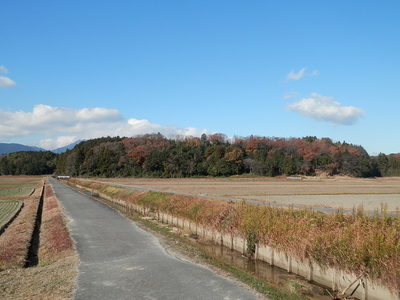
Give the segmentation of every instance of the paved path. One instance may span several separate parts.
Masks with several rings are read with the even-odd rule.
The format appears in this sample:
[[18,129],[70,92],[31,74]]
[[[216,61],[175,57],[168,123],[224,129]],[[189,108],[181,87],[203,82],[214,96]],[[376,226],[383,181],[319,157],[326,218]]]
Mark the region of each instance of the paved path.
[[155,237],[141,229],[112,209],[102,203],[85,196],[67,187],[51,177],[50,181],[58,198],[64,207],[67,215],[70,220],[69,225],[73,238],[76,243],[81,262],[79,267],[78,288],[75,295],[75,299],[112,299],[116,300],[133,299],[187,300],[192,299],[204,300],[209,299],[244,299],[248,300],[257,299],[253,294],[227,279],[217,275],[205,267],[173,257],[166,252]]

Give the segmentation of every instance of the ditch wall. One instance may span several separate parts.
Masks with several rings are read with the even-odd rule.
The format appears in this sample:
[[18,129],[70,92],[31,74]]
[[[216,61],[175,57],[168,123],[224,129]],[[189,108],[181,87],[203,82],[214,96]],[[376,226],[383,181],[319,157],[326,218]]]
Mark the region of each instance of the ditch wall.
[[[310,281],[329,287],[336,291],[344,291],[351,283],[356,282],[346,291],[349,295],[356,287],[360,283],[353,296],[362,300],[399,300],[400,296],[395,294],[383,286],[376,284],[365,278],[360,282],[357,279],[361,274],[352,274],[333,268],[321,266],[309,258],[305,261],[301,261],[285,253],[268,246],[260,245],[256,245],[255,255],[254,258],[268,263],[273,266],[276,266],[289,272],[303,277]],[[166,213],[152,214],[157,220],[169,224],[182,228],[205,239],[239,252],[245,255],[247,251],[247,242],[246,238],[238,236],[233,236],[203,227],[190,221],[176,217]],[[135,210],[145,215],[151,215],[149,210],[145,208],[136,206]]]

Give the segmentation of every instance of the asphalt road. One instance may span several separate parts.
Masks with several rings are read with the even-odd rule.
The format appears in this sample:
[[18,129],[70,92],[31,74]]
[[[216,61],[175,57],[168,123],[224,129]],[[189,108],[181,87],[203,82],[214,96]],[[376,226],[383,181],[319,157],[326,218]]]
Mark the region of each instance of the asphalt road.
[[57,197],[61,202],[65,209],[67,216],[70,220],[69,225],[81,262],[77,281],[78,287],[75,294],[75,299],[110,299],[117,300],[130,299],[191,300],[221,299],[225,300],[236,299],[258,299],[255,295],[230,280],[220,276],[203,266],[190,262],[181,260],[168,254],[155,237],[137,226],[132,222],[104,204],[77,192],[54,179],[50,180]]

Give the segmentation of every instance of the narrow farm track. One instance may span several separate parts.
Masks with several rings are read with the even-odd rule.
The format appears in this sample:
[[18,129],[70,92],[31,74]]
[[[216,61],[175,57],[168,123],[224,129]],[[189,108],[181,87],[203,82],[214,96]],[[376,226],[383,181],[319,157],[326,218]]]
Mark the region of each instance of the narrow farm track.
[[81,260],[78,279],[78,288],[75,295],[75,299],[160,299],[164,300],[187,299],[258,299],[251,292],[239,286],[235,282],[217,275],[205,267],[186,261],[181,260],[168,254],[155,237],[141,229],[104,204],[83,195],[71,189],[54,179],[50,180],[57,197],[61,202],[70,221],[69,225]]

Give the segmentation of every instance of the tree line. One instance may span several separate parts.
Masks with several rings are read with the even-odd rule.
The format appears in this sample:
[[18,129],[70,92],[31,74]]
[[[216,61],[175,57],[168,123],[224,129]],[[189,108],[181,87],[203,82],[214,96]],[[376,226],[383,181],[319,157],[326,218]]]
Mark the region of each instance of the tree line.
[[369,156],[363,147],[342,142],[334,142],[328,138],[319,139],[311,136],[300,138],[283,138],[251,136],[228,139],[224,134],[217,133],[208,136],[204,134],[200,137],[181,137],[167,138],[160,134],[148,134],[130,138],[106,137],[81,142],[72,149],[60,154],[44,152],[19,152],[0,157],[0,169],[2,175],[43,174],[51,174],[96,177],[147,177],[174,178],[185,177],[249,175],[260,176],[305,175],[345,175],[357,177],[390,176],[400,176],[400,155],[386,155],[382,153],[374,157]]
[[0,175],[35,175],[52,174],[55,172],[58,159],[59,155],[54,153],[50,151],[22,151],[9,154],[4,154],[0,156]]

